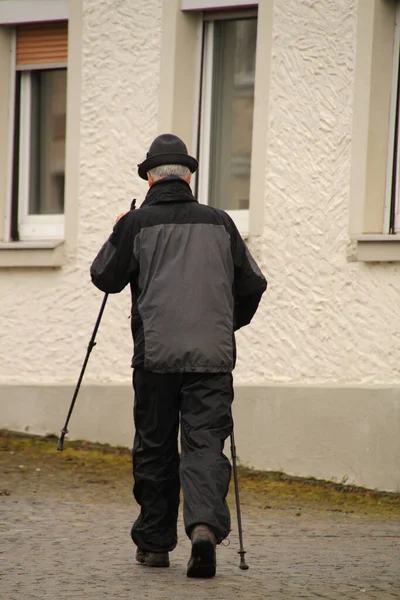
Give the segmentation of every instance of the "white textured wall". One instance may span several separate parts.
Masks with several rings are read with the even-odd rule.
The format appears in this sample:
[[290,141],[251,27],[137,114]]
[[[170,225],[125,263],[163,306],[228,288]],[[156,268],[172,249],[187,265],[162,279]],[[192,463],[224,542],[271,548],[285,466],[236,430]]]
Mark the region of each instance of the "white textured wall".
[[[396,265],[352,263],[346,259],[356,21],[356,3],[348,0],[274,0],[272,76],[270,95],[265,205],[265,238],[249,244],[259,258],[271,285],[253,326],[239,335],[239,356],[236,383],[288,382],[293,383],[399,383],[400,328],[399,319],[400,267]],[[127,208],[133,195],[142,198],[147,187],[137,178],[135,166],[156,132],[161,31],[161,0],[84,0],[82,110],[79,235],[76,262],[61,270],[4,270],[0,271],[1,341],[0,382],[72,382],[77,378],[103,295],[91,285],[88,268],[98,249],[110,231],[115,215]],[[128,382],[130,374],[129,290],[109,300],[85,380]]]
[[271,286],[253,327],[247,330],[241,338],[237,380],[245,382],[336,383],[400,383],[400,265],[347,262],[346,247],[348,236],[350,162],[356,31],[356,2],[347,0],[274,0],[272,76],[270,96],[265,204],[265,237],[262,251],[263,265]]
[[[99,248],[110,232],[116,216],[129,208],[132,197],[141,197],[147,188],[136,175],[136,166],[156,132],[161,31],[161,0],[83,0],[83,45],[79,217],[78,247],[76,260],[61,270],[0,270],[1,341],[0,382],[65,382],[77,379],[103,295],[90,282],[89,267]],[[87,380],[106,381],[127,381],[130,377],[130,363],[132,351],[129,316],[129,289],[122,294],[110,299],[98,336],[98,345],[92,355],[86,376]]]

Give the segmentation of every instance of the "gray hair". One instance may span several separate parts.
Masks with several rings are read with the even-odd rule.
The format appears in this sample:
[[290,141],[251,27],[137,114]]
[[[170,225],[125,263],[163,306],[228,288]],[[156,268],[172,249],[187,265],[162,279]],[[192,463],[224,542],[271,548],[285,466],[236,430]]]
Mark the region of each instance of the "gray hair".
[[156,181],[162,178],[170,176],[175,176],[187,179],[191,173],[189,168],[182,165],[174,164],[169,164],[165,165],[162,165],[149,170],[149,172],[153,180]]

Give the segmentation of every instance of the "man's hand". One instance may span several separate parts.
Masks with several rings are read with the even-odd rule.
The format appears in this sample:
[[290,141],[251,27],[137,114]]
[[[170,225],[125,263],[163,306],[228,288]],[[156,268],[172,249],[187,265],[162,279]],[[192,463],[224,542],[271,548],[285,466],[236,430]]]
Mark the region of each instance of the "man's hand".
[[124,216],[129,212],[131,211],[126,211],[122,213],[116,218],[115,224],[116,223]]
[[136,199],[133,199],[131,203],[130,210],[122,213],[117,217],[115,223],[117,223],[120,219],[131,211],[135,209],[136,207]]

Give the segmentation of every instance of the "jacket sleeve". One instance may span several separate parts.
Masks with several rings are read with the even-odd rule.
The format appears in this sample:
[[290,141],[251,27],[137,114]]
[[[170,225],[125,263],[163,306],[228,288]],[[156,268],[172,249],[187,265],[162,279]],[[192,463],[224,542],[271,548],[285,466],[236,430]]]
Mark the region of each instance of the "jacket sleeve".
[[231,232],[231,242],[235,268],[234,285],[235,311],[235,320],[234,327],[235,331],[250,323],[257,310],[260,301],[263,294],[267,288],[267,282],[259,267],[241,237],[235,225],[233,224],[234,229]]
[[121,292],[130,281],[134,275],[138,273],[139,265],[135,257],[134,252],[135,229],[134,224],[134,213],[131,211],[119,220],[115,225],[112,233],[99,252],[92,264],[90,271],[92,281],[95,286],[102,291],[108,293],[116,293]]

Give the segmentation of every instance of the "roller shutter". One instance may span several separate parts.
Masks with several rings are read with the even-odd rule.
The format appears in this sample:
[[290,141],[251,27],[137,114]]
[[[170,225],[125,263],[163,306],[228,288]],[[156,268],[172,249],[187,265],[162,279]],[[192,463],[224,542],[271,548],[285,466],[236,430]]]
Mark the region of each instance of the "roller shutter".
[[16,49],[16,61],[17,67],[22,68],[25,66],[67,63],[68,49],[68,21],[55,21],[57,22],[36,23],[32,23],[21,25],[17,27]]

